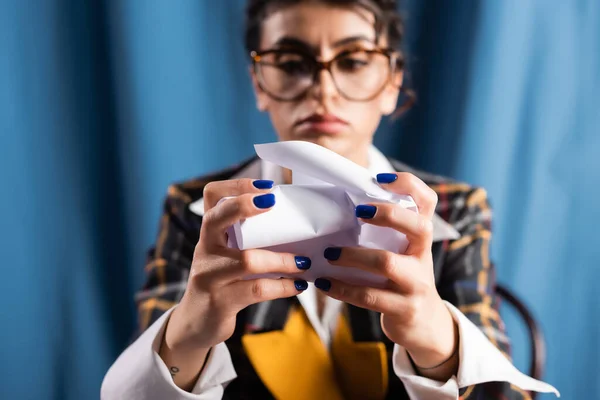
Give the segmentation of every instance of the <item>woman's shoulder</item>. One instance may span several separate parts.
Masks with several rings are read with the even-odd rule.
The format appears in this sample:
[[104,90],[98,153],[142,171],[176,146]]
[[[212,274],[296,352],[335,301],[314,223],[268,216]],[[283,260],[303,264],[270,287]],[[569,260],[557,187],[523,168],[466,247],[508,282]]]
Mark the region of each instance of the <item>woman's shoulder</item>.
[[395,159],[389,158],[390,163],[397,172],[407,172],[413,174],[426,183],[431,186],[443,184],[456,184],[467,185],[454,179],[447,176],[436,174],[417,168],[405,163]]
[[475,191],[486,191],[483,187],[473,185],[453,178],[419,169],[392,158],[389,159],[391,164],[397,172],[407,172],[413,174],[435,190],[468,193]]
[[451,223],[460,225],[458,222],[466,216],[478,215],[485,219],[491,218],[491,211],[487,191],[483,187],[474,185],[445,176],[436,174],[419,169],[394,159],[388,159],[397,172],[407,172],[412,174],[423,181],[437,193],[438,197],[438,203],[435,211],[446,221]]

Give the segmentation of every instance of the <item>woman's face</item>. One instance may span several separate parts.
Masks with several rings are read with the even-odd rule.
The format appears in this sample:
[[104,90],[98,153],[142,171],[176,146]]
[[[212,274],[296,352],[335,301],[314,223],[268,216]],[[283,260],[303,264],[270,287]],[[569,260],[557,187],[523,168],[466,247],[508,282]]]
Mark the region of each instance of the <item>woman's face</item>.
[[[384,88],[373,98],[367,101],[353,101],[342,96],[337,89],[329,72],[321,70],[315,83],[302,98],[291,101],[279,101],[270,96],[259,87],[257,77],[252,70],[252,76],[257,98],[257,105],[260,110],[268,112],[280,140],[301,140],[313,142],[330,149],[360,164],[367,165],[367,150],[382,116],[394,112],[403,75],[397,72],[393,83],[385,76]],[[348,8],[336,7],[316,2],[303,2],[296,5],[283,8],[274,12],[262,22],[260,50],[285,48],[309,51],[320,61],[328,61],[342,52],[358,49],[370,49],[385,47],[385,43],[375,44],[374,16],[367,11],[357,7]]]

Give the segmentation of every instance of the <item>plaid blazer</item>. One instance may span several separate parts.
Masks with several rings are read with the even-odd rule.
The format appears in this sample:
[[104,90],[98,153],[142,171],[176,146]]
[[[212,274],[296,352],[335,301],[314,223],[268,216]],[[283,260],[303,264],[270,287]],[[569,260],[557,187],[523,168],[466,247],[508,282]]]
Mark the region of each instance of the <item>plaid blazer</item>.
[[[491,212],[485,190],[417,170],[395,160],[389,160],[397,171],[413,173],[438,193],[437,213],[460,233],[459,239],[434,242],[432,249],[436,284],[440,296],[454,305],[472,321],[506,357],[510,359],[510,343],[505,333],[505,327],[498,311],[498,298],[495,294],[495,271],[489,257],[489,245],[491,237]],[[143,331],[180,300],[185,290],[195,246],[198,240],[202,218],[189,210],[189,205],[202,197],[204,187],[208,182],[229,179],[256,159],[252,159],[241,164],[216,173],[170,186],[165,200],[156,243],[149,251],[145,268],[146,282],[136,297],[139,314],[139,333]],[[248,307],[238,314],[235,332],[227,342],[238,377],[228,385],[225,391],[224,399],[268,399],[273,397],[262,383],[244,352],[241,341],[246,326],[250,324],[258,305]],[[354,341],[383,341],[388,351],[389,371],[393,371],[392,364],[393,345],[381,331],[379,313],[348,305],[348,315]],[[528,393],[506,382],[491,382],[460,389],[460,399],[530,399]],[[261,318],[261,331],[279,330],[283,327],[291,305],[299,301],[294,297],[261,304],[268,307],[267,318]],[[409,399],[400,379],[391,372],[389,376],[387,399]]]

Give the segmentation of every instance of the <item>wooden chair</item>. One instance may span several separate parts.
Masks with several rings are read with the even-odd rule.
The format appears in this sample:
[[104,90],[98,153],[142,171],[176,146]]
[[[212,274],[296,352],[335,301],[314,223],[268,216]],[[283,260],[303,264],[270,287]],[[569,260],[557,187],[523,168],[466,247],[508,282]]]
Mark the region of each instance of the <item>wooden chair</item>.
[[[529,375],[535,379],[541,380],[544,371],[546,359],[546,348],[544,336],[539,325],[534,318],[529,310],[519,298],[507,288],[504,285],[496,284],[496,294],[503,300],[515,309],[527,326],[529,335],[530,345],[530,360]],[[530,393],[532,399],[536,399],[536,392]]]

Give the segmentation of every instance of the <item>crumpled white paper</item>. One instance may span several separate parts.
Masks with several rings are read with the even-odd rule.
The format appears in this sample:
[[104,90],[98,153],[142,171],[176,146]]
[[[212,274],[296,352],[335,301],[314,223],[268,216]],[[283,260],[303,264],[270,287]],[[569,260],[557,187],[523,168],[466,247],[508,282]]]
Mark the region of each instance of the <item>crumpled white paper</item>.
[[[312,267],[302,274],[302,278],[311,281],[319,277],[329,277],[360,285],[383,286],[387,278],[354,268],[330,265],[323,255],[325,248],[333,246],[361,246],[403,253],[409,245],[405,235],[390,228],[379,227],[361,222],[355,216],[356,205],[375,202],[396,203],[403,207],[417,212],[417,206],[410,196],[397,195],[382,188],[368,170],[325,148],[309,142],[299,140],[255,145],[256,154],[264,160],[292,170],[293,185],[278,185],[272,191],[276,199],[274,207],[267,212],[237,223],[228,230],[229,246],[243,250],[257,248],[263,248],[280,252],[288,252],[312,258]],[[270,277],[286,276],[280,273]]]

